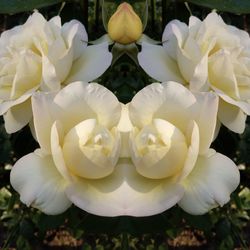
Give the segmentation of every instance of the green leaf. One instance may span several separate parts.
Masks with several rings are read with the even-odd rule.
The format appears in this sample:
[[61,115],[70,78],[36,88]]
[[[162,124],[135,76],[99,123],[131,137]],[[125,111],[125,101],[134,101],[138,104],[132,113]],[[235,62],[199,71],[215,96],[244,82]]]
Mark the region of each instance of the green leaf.
[[61,2],[63,2],[63,0],[2,0],[4,1],[0,1],[0,13],[11,14],[27,11],[31,11],[31,10],[40,8],[48,6]]
[[250,13],[250,1],[248,0],[202,0],[204,1],[196,0],[185,0],[185,2],[189,2],[200,6],[218,10],[221,11],[233,13],[238,14],[245,14]]

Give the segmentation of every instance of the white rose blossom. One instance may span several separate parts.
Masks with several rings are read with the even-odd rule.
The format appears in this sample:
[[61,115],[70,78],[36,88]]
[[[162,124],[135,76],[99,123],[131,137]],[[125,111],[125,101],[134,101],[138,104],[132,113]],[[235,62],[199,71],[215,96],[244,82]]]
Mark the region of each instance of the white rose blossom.
[[[40,145],[40,148],[18,160],[11,170],[10,180],[12,185],[20,194],[21,201],[28,205],[31,205],[39,209],[48,214],[57,214],[66,210],[73,202],[78,206],[87,211],[99,214],[103,213],[116,205],[109,202],[102,193],[108,192],[116,187],[116,178],[113,178],[113,173],[120,154],[120,135],[117,128],[121,113],[121,105],[113,94],[109,90],[102,86],[94,83],[75,82],[67,86],[57,94],[49,93],[37,93],[32,96],[32,105],[34,117],[34,125],[37,139]],[[111,200],[117,198],[112,193],[108,196]],[[80,199],[77,194],[81,195]]]
[[167,81],[172,80],[181,83],[187,87],[192,91],[213,91],[220,97],[219,101],[218,118],[220,122],[231,130],[237,133],[243,133],[245,126],[246,115],[250,115],[250,47],[250,39],[248,33],[233,26],[225,24],[221,17],[214,12],[211,13],[202,21],[191,15],[188,25],[177,20],[171,21],[165,28],[162,39],[163,46],[152,45],[144,43],[138,57],[141,66],[152,77],[160,81]]
[[97,78],[111,65],[112,56],[108,49],[108,43],[104,43],[97,45],[87,46],[88,38],[85,28],[79,21],[73,20],[63,25],[59,16],[54,17],[48,21],[38,12],[34,12],[24,24],[15,27],[2,33],[0,39],[0,114],[4,116],[5,126],[8,133],[12,133],[18,131],[32,120],[32,115],[30,98],[35,92],[40,91],[44,92],[53,91],[58,91],[62,87],[71,82],[79,80],[88,82]]
[[229,201],[231,192],[235,190],[239,183],[239,172],[233,161],[210,148],[214,135],[216,124],[216,117],[218,105],[218,97],[212,93],[199,93],[193,94],[183,86],[178,83],[172,82],[167,82],[163,83],[155,83],[148,86],[136,94],[129,106],[129,114],[133,127],[129,140],[130,148],[130,153],[133,165],[136,170],[137,181],[133,188],[141,193],[141,198],[145,203],[137,210],[135,210],[133,215],[151,215],[159,213],[171,207],[177,203],[183,209],[187,212],[193,214],[202,214],[215,207],[222,206]]
[[139,92],[128,105],[120,104],[114,94],[100,85],[92,83],[75,82],[67,86],[57,94],[35,94],[32,98],[32,103],[36,136],[41,148],[17,161],[11,171],[11,184],[20,194],[21,201],[28,205],[36,207],[48,214],[56,214],[64,211],[73,203],[80,208],[91,213],[104,216],[117,216],[121,215],[146,216],[159,213],[171,207],[177,203],[186,211],[193,214],[201,214],[216,206],[225,204],[230,198],[230,194],[237,186],[239,182],[239,171],[231,160],[209,148],[214,135],[218,98],[213,93],[193,94],[182,85],[172,82],[150,85]]

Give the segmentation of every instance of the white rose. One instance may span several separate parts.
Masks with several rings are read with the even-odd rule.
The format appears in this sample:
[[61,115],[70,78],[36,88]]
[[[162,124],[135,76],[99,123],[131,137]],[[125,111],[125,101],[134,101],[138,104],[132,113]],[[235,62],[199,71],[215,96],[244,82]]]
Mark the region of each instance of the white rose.
[[135,192],[140,193],[140,203],[130,202],[131,206],[131,215],[140,216],[146,216],[159,213],[171,207],[177,203],[187,212],[193,214],[202,214],[217,206],[222,206],[229,201],[231,192],[234,191],[239,183],[239,172],[236,166],[230,159],[223,155],[215,152],[210,146],[214,135],[218,102],[217,96],[212,93],[202,93],[192,94],[188,89],[177,83],[173,82],[161,83],[163,84],[156,83],[149,85],[135,95],[129,106],[129,114],[133,127],[130,137],[130,149],[133,165],[130,166],[133,178],[127,178],[131,190],[127,191],[127,195],[132,197]]
[[211,13],[202,21],[191,15],[188,26],[177,20],[171,21],[166,27],[163,34],[163,46],[159,46],[143,44],[141,53],[138,56],[140,64],[149,75],[160,81],[174,80],[183,84],[193,91],[213,91],[220,97],[219,102],[218,117],[219,121],[231,130],[238,133],[243,133],[245,126],[246,115],[250,115],[250,69],[250,39],[248,33],[233,26],[225,24],[221,17],[215,13]]
[[[33,153],[23,157],[16,163],[11,171],[11,184],[21,194],[21,199],[25,204],[34,206],[49,214],[56,214],[65,211],[72,202],[77,206],[88,212],[104,216],[116,216],[121,215],[144,216],[151,215],[162,212],[177,203],[188,212],[195,214],[205,213],[211,208],[225,203],[230,199],[230,194],[237,186],[239,182],[239,172],[233,162],[226,157],[213,151],[209,147],[214,135],[218,100],[214,94],[192,94],[184,87],[179,84],[171,82],[164,84],[153,84],[140,91],[128,105],[121,105],[113,94],[102,86],[95,84],[86,85],[80,82],[69,85],[55,96],[51,94],[36,94],[32,100],[36,135],[41,148]],[[120,131],[122,140],[120,145],[120,137],[116,129]]]
[[91,46],[87,46],[88,37],[84,26],[79,22],[75,20],[61,25],[61,20],[58,15],[47,22],[42,15],[35,11],[24,24],[13,28],[2,33],[0,39],[0,115],[4,114],[5,126],[8,133],[16,132],[30,122],[32,117],[30,98],[35,91],[58,91],[61,87],[70,82],[78,80],[89,81],[98,77],[107,69],[111,62],[112,56],[109,52],[107,43]]
[[94,83],[75,82],[67,86],[57,94],[47,93],[37,93],[32,98],[32,105],[34,116],[34,123],[36,135],[41,148],[25,156],[16,162],[11,171],[10,181],[15,190],[19,191],[21,201],[28,205],[31,205],[39,209],[48,214],[55,214],[63,212],[70,206],[72,202],[86,211],[98,214],[113,214],[115,207],[114,201],[122,198],[115,195],[117,180],[114,176],[115,169],[120,153],[120,135],[117,128],[121,113],[121,105],[113,94],[109,90],[102,86]]

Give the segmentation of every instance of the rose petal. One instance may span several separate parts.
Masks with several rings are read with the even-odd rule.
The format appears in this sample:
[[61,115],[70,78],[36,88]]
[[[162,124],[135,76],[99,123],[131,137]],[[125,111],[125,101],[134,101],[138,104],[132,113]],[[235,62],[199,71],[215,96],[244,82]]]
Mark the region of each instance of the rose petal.
[[190,120],[194,119],[196,115],[197,110],[193,106],[196,102],[195,96],[186,88],[180,84],[173,82],[165,82],[161,84],[154,83],[146,87],[136,94],[132,100],[129,106],[129,113],[132,124],[140,128],[146,125],[151,123],[154,118],[158,118],[166,120],[174,125],[183,131],[185,131],[188,124]]
[[229,201],[231,193],[235,190],[239,183],[240,179],[239,171],[233,161],[221,154],[217,153],[212,153],[212,155],[200,156],[193,171],[184,182],[185,192],[184,196],[178,204],[183,209],[187,212],[196,215],[205,213],[212,208],[219,206],[222,206]]
[[135,167],[128,162],[122,162],[116,166],[115,172],[108,177],[97,180],[92,180],[80,179],[67,188],[66,192],[69,199],[77,206],[90,213],[103,216],[118,216],[122,215],[137,216],[148,216],[160,213],[176,204],[181,198],[183,194],[183,190],[181,186],[172,182],[171,180],[165,179],[161,181],[148,179],[139,175],[135,170]]
[[79,21],[75,20],[71,20],[70,22],[65,23],[62,27],[62,35],[64,38],[69,48],[70,47],[72,46],[74,51],[74,56],[73,58],[74,60],[78,58],[86,47],[87,47],[88,37],[85,27]]
[[4,123],[7,133],[14,133],[21,129],[29,123],[32,118],[31,100],[29,99],[20,104],[14,106],[10,108],[4,116]]
[[174,61],[168,54],[166,50],[161,46],[148,44],[146,43],[142,43],[142,49],[138,56],[139,63],[140,65],[150,76],[159,81],[170,81],[170,80],[179,82],[184,84],[185,82],[181,76],[177,65]]
[[226,102],[222,99],[220,99],[219,106],[218,114],[218,118],[222,124],[228,128],[232,131],[236,133],[243,133],[245,128],[245,124],[247,116],[244,113],[240,108],[236,106]]
[[11,171],[10,178],[11,184],[18,193],[19,191],[21,201],[28,206],[33,206],[39,209],[45,213],[53,215],[61,213],[68,209],[71,203],[66,197],[64,192],[66,184],[59,173],[58,173],[51,157],[47,156],[42,157],[34,153],[32,153],[25,156],[16,162]]
[[194,118],[199,128],[200,138],[200,151],[199,149],[200,154],[206,153],[215,137],[215,132],[217,119],[218,105],[219,98],[213,93],[209,92],[201,93],[203,92],[201,92],[194,93],[195,97],[196,97],[197,103],[194,105],[196,109],[196,114],[195,118]]
[[38,141],[43,149],[50,152],[50,131],[53,123],[58,119],[63,125],[64,130],[66,134],[73,126],[86,119],[96,118],[100,124],[110,128],[118,124],[121,113],[121,106],[114,94],[103,86],[93,83],[90,84],[82,82],[76,82],[67,86],[58,93],[43,94],[37,93],[32,97],[32,104],[34,119],[34,123]]
[[105,72],[107,68],[111,65],[112,58],[112,54],[108,51],[108,42],[107,44],[106,42],[101,44],[89,46],[85,48],[81,55],[73,64],[69,75],[65,82],[67,84],[74,81],[78,81],[80,80],[88,82],[93,80],[97,78]]

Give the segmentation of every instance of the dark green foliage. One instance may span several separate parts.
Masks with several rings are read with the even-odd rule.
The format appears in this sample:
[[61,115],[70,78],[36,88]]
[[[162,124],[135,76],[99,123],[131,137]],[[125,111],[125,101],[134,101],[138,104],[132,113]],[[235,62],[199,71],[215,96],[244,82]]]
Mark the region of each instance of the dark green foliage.
[[31,11],[31,10],[49,6],[63,1],[64,0],[4,0],[0,1],[0,13],[12,14],[27,11]]
[[250,2],[247,0],[201,0],[188,0],[186,1],[194,4],[212,9],[215,9],[221,11],[233,13],[238,14],[245,14],[250,13]]

